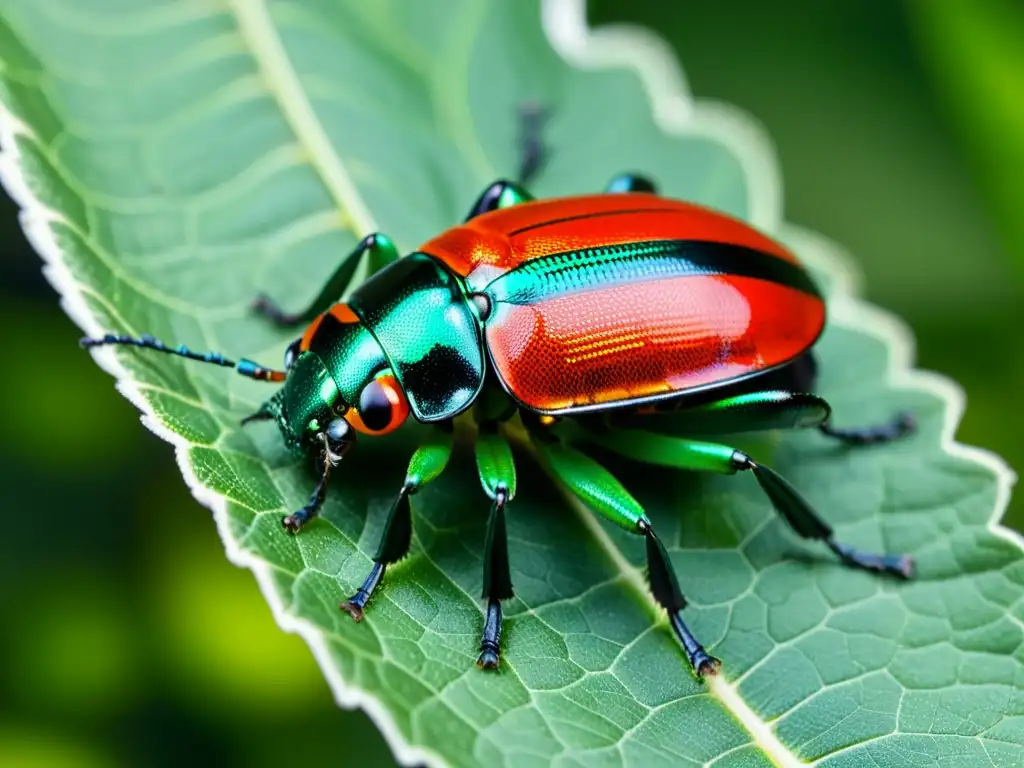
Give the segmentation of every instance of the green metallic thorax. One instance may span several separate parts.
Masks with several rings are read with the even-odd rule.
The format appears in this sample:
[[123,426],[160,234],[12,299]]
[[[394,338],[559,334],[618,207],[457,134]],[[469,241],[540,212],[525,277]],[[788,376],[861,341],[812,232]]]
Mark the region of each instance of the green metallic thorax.
[[363,386],[378,372],[388,367],[388,362],[380,345],[371,332],[362,323],[340,323],[332,314],[326,314],[312,339],[307,354],[315,354],[331,374],[337,386],[337,393],[340,397],[340,403],[331,403],[340,409],[357,402]]
[[[415,252],[381,270],[360,287],[347,303],[377,341],[405,393],[414,416],[422,422],[435,422],[453,417],[471,404],[482,386],[484,377],[484,358],[480,323],[460,279],[431,257]],[[346,380],[349,373],[332,363],[331,372]]]
[[485,380],[481,322],[460,279],[431,257],[416,252],[380,270],[351,295],[347,303],[360,322],[342,322],[329,312],[322,316],[308,346],[291,367],[284,388],[263,407],[277,418],[290,448],[299,450],[334,417],[343,416],[347,408],[357,405],[363,388],[381,371],[389,368],[400,382],[414,417],[423,423],[447,420],[473,404]]

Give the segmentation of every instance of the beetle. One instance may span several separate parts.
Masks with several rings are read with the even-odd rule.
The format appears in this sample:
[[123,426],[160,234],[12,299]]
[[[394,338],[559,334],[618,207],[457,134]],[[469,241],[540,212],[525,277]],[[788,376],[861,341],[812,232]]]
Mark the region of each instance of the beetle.
[[[361,436],[390,434],[410,417],[435,428],[413,455],[390,512],[369,574],[342,609],[358,621],[389,567],[409,551],[412,528],[409,497],[440,475],[452,454],[453,418],[469,410],[478,427],[475,446],[479,477],[490,502],[483,571],[484,623],[477,665],[490,670],[500,665],[501,602],[513,596],[504,515],[516,492],[515,466],[503,426],[517,415],[548,470],[569,490],[608,521],[645,539],[649,585],[697,677],[717,673],[720,664],[691,633],[682,616],[686,603],[668,554],[640,503],[585,450],[593,444],[633,459],[680,469],[725,473],[751,472],[779,515],[802,537],[826,543],[844,565],[911,579],[914,562],[904,555],[866,553],[833,538],[832,529],[785,478],[734,447],[701,439],[716,434],[808,427],[852,446],[892,441],[913,431],[913,418],[902,413],[885,425],[863,429],[834,429],[828,402],[813,394],[816,370],[812,348],[825,326],[825,301],[808,272],[791,251],[748,224],[719,212],[659,195],[652,182],[638,175],[616,176],[604,193],[535,201],[520,182],[497,181],[482,193],[461,225],[448,229],[403,258],[385,234],[370,234],[347,256],[305,310],[289,314],[264,295],[253,304],[255,311],[282,328],[305,327],[285,352],[284,371],[164,344],[149,336],[108,335],[81,340],[84,346],[132,345],[231,368],[250,378],[284,385],[244,422],[274,420],[289,450],[314,457],[320,476],[307,505],[282,519],[284,529],[293,535],[317,515],[325,499],[331,470]],[[364,261],[373,274],[340,303]],[[523,165],[539,167],[535,141]]]

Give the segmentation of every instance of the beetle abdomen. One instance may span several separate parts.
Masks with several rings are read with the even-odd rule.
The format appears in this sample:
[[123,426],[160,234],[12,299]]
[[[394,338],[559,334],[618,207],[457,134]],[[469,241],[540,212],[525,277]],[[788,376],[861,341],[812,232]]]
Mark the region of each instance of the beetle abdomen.
[[789,362],[811,347],[824,325],[824,304],[806,272],[793,261],[747,246],[697,240],[657,240],[558,253],[526,261],[491,282],[486,289],[494,308],[486,327],[487,344],[496,371],[511,394],[529,409],[552,413],[638,402],[722,385]]

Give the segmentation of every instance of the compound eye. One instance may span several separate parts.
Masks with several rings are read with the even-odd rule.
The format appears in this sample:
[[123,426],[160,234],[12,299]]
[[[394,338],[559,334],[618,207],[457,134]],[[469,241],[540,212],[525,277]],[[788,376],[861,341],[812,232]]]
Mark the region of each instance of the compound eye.
[[344,417],[357,430],[366,434],[379,435],[388,433],[398,428],[408,416],[409,407],[403,391],[396,378],[389,372],[377,376],[365,386],[360,394],[358,406],[349,410]]
[[284,355],[284,366],[286,370],[290,369],[299,355],[301,339],[295,339],[287,348]]

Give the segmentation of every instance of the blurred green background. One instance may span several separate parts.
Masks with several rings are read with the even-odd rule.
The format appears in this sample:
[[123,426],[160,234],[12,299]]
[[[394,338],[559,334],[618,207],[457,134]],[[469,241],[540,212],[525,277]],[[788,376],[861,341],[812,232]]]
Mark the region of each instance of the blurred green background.
[[[168,447],[141,427],[135,411],[75,343],[79,333],[61,311],[18,227],[14,205],[4,198],[0,224],[7,257],[0,262],[0,346],[7,362],[0,386],[0,468],[7,525],[0,546],[0,762],[0,766],[179,765],[189,760],[223,765],[390,764],[389,752],[365,715],[338,711],[303,642],[278,630],[251,576],[227,563],[208,512],[189,496]],[[684,2],[600,0],[591,6],[592,22],[637,21],[660,31],[680,54],[695,95],[735,103],[761,120],[779,148],[788,219],[821,232],[848,248],[864,267],[867,297],[907,319],[918,337],[920,365],[960,380],[970,400],[959,438],[1000,452],[1012,466],[1024,466],[1017,393],[1024,391],[1024,358],[1020,337],[1024,281],[1024,6],[1011,0],[917,0],[775,1]],[[1024,528],[1024,502],[1012,503],[1008,522]]]

